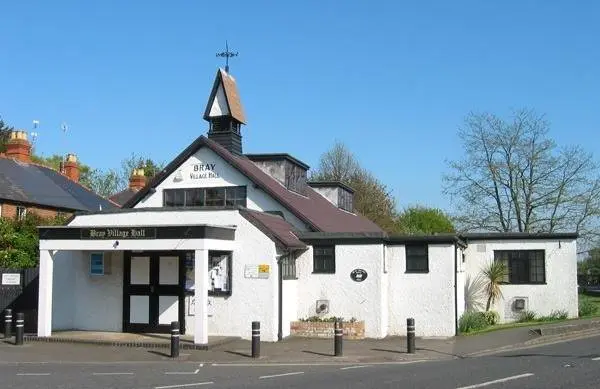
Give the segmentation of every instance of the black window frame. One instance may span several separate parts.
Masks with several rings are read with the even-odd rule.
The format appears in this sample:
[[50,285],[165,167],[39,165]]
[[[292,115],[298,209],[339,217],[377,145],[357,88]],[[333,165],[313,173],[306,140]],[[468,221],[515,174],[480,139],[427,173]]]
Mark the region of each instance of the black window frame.
[[343,189],[338,189],[338,204],[340,208],[344,210],[352,213],[354,212],[353,203],[353,194]]
[[[508,262],[506,279],[501,283],[507,285],[541,285],[546,284],[546,257],[544,249],[519,249],[517,250],[494,250],[494,261],[502,261],[506,260]],[[541,275],[542,280],[533,280],[532,273],[532,262],[536,262],[541,260],[541,266],[537,263],[533,265],[533,268],[541,268],[541,272],[536,272],[535,275]],[[505,254],[509,258],[502,258]]]
[[280,265],[282,268],[282,280],[297,280],[296,258],[294,254],[289,254],[284,256],[280,259]]
[[[232,281],[233,269],[232,267],[233,263],[233,251],[213,250],[209,250],[208,255],[209,257],[207,267],[208,272],[210,275],[211,258],[219,256],[226,256],[227,280],[228,290],[217,290],[217,291],[210,289],[210,285],[209,283],[208,296],[221,297],[228,297],[232,295],[233,285]],[[185,271],[184,284],[184,294],[187,296],[195,296],[195,270],[194,272],[195,255],[194,251],[185,252],[184,273]]]
[[15,219],[18,221],[22,221],[26,219],[27,217],[28,210],[27,207],[23,206],[16,206],[15,213]]
[[[245,207],[247,206],[247,186],[223,186],[225,187],[178,188],[163,189],[163,207],[209,207],[213,208],[218,207],[229,207],[239,205]],[[223,199],[221,201],[213,201],[211,205],[207,205],[207,191],[218,191],[217,200]],[[188,205],[188,198],[193,198],[194,205]],[[234,200],[228,201],[228,198]],[[199,198],[199,204],[196,202]]]
[[[335,245],[321,245],[317,246],[313,246],[313,274],[335,274],[336,270],[336,264]],[[331,250],[331,253],[322,253],[326,250]],[[329,265],[326,264],[329,262]]]
[[[405,273],[413,273],[422,274],[429,273],[429,244],[406,244],[405,247],[405,256],[406,266]],[[424,255],[422,252],[418,253],[414,252],[417,250],[423,251],[424,248]],[[424,261],[425,266],[422,265]]]

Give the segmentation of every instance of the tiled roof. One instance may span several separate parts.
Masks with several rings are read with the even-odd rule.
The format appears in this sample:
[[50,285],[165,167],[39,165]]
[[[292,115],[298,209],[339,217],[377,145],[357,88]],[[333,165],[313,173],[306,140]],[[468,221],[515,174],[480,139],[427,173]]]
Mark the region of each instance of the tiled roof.
[[55,208],[78,211],[96,211],[100,209],[107,209],[116,208],[115,204],[50,168],[35,164],[22,162],[7,158],[0,158],[0,199],[17,202],[33,204]]
[[246,125],[246,120],[241,101],[234,78],[222,69],[219,69],[211,92],[205,112],[204,118],[208,120],[208,116],[220,83],[221,85],[222,83],[227,105],[229,109],[229,115],[241,123]]
[[137,191],[130,188],[126,188],[126,189],[112,195],[109,199],[115,203],[120,205],[121,206],[134,196]]
[[124,208],[131,208],[147,194],[150,189],[158,185],[199,149],[204,146],[209,148],[281,204],[288,210],[315,231],[330,232],[384,232],[381,228],[363,216],[344,211],[336,207],[310,187],[306,188],[306,196],[300,195],[290,191],[276,180],[263,171],[245,156],[234,155],[222,146],[204,136],[200,136],[180,154],[159,174],[143,189],[139,191],[136,195],[123,205]]
[[284,247],[297,249],[307,247],[304,243],[298,239],[294,232],[295,230],[293,226],[283,218],[279,216],[267,213],[245,209],[240,209],[240,214],[264,233],[277,243]]

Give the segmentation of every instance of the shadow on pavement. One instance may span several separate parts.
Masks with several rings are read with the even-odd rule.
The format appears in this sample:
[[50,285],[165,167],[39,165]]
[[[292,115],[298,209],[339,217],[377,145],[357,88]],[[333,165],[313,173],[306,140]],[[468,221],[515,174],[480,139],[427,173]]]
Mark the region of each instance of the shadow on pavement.
[[161,356],[162,357],[171,357],[171,355],[167,353],[153,350],[148,350],[148,354],[149,353]]
[[235,355],[242,356],[248,358],[252,358],[252,355],[247,353],[240,352],[228,350],[225,350],[224,352]]
[[303,350],[302,352],[310,354],[324,356],[331,357],[334,356],[330,353],[324,353],[318,352],[307,350]]

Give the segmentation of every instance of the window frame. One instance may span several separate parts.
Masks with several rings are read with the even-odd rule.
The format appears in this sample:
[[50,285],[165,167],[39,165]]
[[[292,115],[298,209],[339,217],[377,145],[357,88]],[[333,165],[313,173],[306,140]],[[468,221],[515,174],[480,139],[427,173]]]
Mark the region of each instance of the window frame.
[[[426,242],[425,244],[405,244],[405,273],[424,274],[429,273],[429,246]],[[420,255],[416,256],[413,254],[409,256],[409,250],[416,248],[425,249],[425,255]],[[419,260],[417,261],[423,261],[423,256],[425,261],[425,266],[426,267],[422,268],[418,266],[410,265],[411,261]]]
[[297,274],[296,259],[297,259],[295,255],[290,253],[285,256],[281,257],[279,265],[282,267],[282,280],[297,280]]
[[[243,185],[241,186],[205,187],[195,188],[197,187],[175,188],[167,188],[163,190],[163,207],[168,207],[173,208],[178,207],[187,208],[191,207],[202,208],[211,208],[239,206],[247,207],[247,186]],[[207,205],[207,191],[216,190],[221,192],[218,197],[222,197],[222,201],[220,205]],[[200,200],[200,205],[187,205],[190,194],[195,191],[198,192]],[[233,193],[233,199],[232,204],[227,205],[228,193]],[[177,197],[183,197],[183,202],[181,206],[173,200]],[[175,205],[171,205],[166,202],[169,196],[171,201]]]
[[[503,260],[498,257],[502,254],[508,254],[507,262],[508,260],[507,273],[507,281],[502,281],[502,285],[543,285],[547,283],[546,268],[546,249],[517,249],[515,250],[494,250],[494,261],[498,261]],[[532,276],[531,272],[532,266],[532,261],[540,259],[541,258],[534,258],[536,253],[541,254],[542,270],[542,281],[532,281]],[[526,274],[526,281],[519,281],[525,278],[520,275],[514,275],[511,269],[513,269],[512,264],[514,262],[524,262],[524,266],[521,267],[524,274]],[[518,255],[516,258],[510,255],[522,254],[524,253],[529,253],[526,259],[522,258]],[[513,276],[520,280],[511,280]],[[519,270],[515,270],[516,273]]]
[[[336,274],[336,262],[335,245],[319,245],[317,246],[313,246],[313,274]],[[332,254],[318,254],[317,252],[320,250],[326,250],[328,249],[332,250]],[[328,260],[333,263],[333,269],[329,268],[325,265]],[[322,266],[318,267],[317,265],[317,261],[323,261]]]
[[27,207],[23,206],[16,206],[15,215],[17,221],[24,221],[27,216]]

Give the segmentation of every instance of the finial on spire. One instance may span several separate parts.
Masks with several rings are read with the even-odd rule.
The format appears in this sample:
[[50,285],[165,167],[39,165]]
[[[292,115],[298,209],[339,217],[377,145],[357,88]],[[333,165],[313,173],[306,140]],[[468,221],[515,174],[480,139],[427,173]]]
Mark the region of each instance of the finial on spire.
[[225,70],[228,74],[229,72],[229,68],[228,61],[230,57],[234,57],[239,55],[239,53],[237,52],[233,52],[229,51],[228,44],[227,40],[226,43],[226,49],[224,52],[218,53],[215,55],[218,57],[225,57],[226,59],[226,63]]

